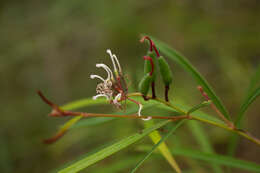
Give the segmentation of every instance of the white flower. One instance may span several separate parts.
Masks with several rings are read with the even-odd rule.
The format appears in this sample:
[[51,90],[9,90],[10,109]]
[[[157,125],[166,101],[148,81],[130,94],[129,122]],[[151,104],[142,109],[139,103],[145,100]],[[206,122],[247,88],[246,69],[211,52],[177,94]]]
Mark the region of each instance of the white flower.
[[[112,70],[106,65],[102,63],[100,64],[96,64],[96,67],[99,68],[101,67],[102,68],[107,72],[107,78],[105,79],[102,77],[98,75],[93,75],[95,74],[90,75],[90,78],[93,79],[97,78],[101,80],[103,82],[98,84],[96,89],[97,95],[93,97],[93,99],[97,99],[99,97],[106,97],[107,100],[109,100],[118,107],[122,106],[121,105],[119,102],[121,98],[122,95],[123,94],[118,91],[117,91],[113,88],[113,84],[116,82]],[[122,70],[119,62],[115,54],[112,54],[111,50],[107,48],[107,52],[110,56],[112,63],[113,63],[114,71],[116,77],[118,76],[118,72],[122,74]]]
[[[120,102],[123,100],[127,99],[139,105],[138,115],[141,116],[141,111],[143,107],[142,104],[134,100],[127,97],[125,92],[127,92],[122,86],[123,79],[121,79],[123,76],[121,67],[119,62],[118,59],[115,54],[112,54],[111,50],[109,49],[108,48],[106,52],[110,55],[114,70],[114,74],[112,71],[107,65],[100,63],[102,64],[96,64],[97,69],[98,68],[103,68],[107,73],[107,78],[105,79],[102,77],[98,75],[92,74],[90,76],[91,80],[96,78],[101,80],[102,82],[97,85],[96,90],[97,95],[93,96],[94,101],[96,98],[100,97],[104,97],[108,100],[118,108],[122,108]],[[146,117],[148,118],[144,118],[141,120],[149,120],[152,118],[150,117]]]

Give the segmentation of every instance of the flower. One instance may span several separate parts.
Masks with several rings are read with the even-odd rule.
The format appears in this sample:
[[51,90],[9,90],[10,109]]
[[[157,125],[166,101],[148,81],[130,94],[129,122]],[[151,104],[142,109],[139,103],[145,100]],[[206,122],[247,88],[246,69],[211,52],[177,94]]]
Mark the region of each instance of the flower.
[[[92,74],[90,76],[91,79],[99,78],[102,82],[97,85],[96,90],[97,95],[93,96],[94,101],[96,98],[100,97],[106,97],[106,99],[110,101],[110,103],[114,105],[118,108],[121,108],[121,104],[120,102],[127,99],[139,105],[138,115],[141,116],[142,104],[134,100],[127,97],[127,91],[128,91],[126,82],[125,82],[121,67],[119,62],[118,59],[115,54],[112,54],[111,50],[107,48],[107,52],[110,56],[113,66],[114,74],[112,71],[108,66],[102,63],[96,65],[97,68],[103,68],[107,73],[107,78],[105,79],[102,77],[98,75]],[[143,118],[143,120],[149,120],[152,118],[150,117],[146,118]]]

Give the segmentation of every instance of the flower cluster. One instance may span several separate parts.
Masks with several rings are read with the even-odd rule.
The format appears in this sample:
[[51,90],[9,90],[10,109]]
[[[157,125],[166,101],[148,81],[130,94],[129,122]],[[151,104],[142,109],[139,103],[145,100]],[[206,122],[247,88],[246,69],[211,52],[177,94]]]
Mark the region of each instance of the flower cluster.
[[[107,49],[107,52],[109,55],[113,64],[114,72],[106,65],[102,63],[103,64],[96,64],[97,69],[98,68],[103,68],[107,73],[107,77],[105,80],[103,77],[94,74],[90,75],[90,78],[93,79],[97,78],[101,80],[102,82],[97,85],[96,90],[97,95],[93,96],[93,99],[97,99],[99,97],[104,97],[108,100],[109,100],[111,104],[115,105],[117,108],[121,108],[121,104],[120,102],[127,99],[139,105],[138,115],[141,116],[142,104],[134,100],[127,97],[127,90],[128,92],[126,81],[125,83],[123,72],[122,74],[122,69],[116,55],[112,53],[110,49]],[[149,120],[150,118],[149,116],[148,118],[144,118],[143,120]]]

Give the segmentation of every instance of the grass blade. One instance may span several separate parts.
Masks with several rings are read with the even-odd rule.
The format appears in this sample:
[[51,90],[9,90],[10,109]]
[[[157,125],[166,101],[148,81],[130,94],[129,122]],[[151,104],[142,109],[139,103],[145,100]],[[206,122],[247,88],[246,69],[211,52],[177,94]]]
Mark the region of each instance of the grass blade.
[[64,169],[58,172],[61,173],[72,173],[77,172],[109,156],[115,153],[132,144],[141,139],[153,131],[165,125],[171,121],[163,121],[159,123],[158,123],[153,126],[149,128],[144,129],[141,133],[136,133],[117,142],[109,146],[104,148],[97,152],[83,159],[78,161]]
[[152,38],[155,43],[161,52],[168,56],[167,57],[176,62],[194,77],[198,83],[198,84],[202,86],[204,90],[209,96],[210,98],[223,115],[229,120],[230,120],[230,117],[226,109],[219,98],[215,93],[212,88],[206,80],[197,70],[187,59],[175,50],[169,47],[169,46],[162,42],[153,38]]
[[[184,120],[181,121],[174,126],[172,128],[162,139],[161,137],[161,140],[154,145],[149,153],[143,158],[131,172],[132,173],[136,172],[136,171],[142,164],[153,152],[155,150],[163,143],[164,143],[164,140],[165,142],[167,138],[179,127],[184,123]],[[176,171],[178,172],[177,169]]]

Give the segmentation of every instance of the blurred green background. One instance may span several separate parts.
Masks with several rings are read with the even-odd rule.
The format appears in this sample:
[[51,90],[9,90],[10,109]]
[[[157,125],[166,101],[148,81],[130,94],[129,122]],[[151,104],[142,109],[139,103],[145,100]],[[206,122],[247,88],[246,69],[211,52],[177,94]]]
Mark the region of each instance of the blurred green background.
[[[37,95],[36,91],[40,89],[50,98],[57,103],[61,104],[95,95],[96,81],[89,78],[90,74],[106,74],[101,70],[96,68],[95,63],[104,63],[112,65],[105,49],[109,48],[118,56],[122,66],[129,79],[131,91],[136,91],[137,82],[143,74],[143,61],[141,57],[145,54],[148,46],[139,42],[141,33],[149,34],[165,42],[186,56],[199,70],[206,78],[224,102],[234,119],[238,109],[245,95],[250,79],[260,61],[260,2],[256,0],[213,0],[209,1],[203,0],[161,0],[140,1],[136,0],[128,1],[111,0],[107,1],[98,0],[94,1],[86,0],[48,0],[44,1],[23,0],[15,1],[1,0],[0,5],[0,94],[0,120],[1,124],[0,157],[0,172],[6,173],[13,172],[25,173],[32,172],[46,172],[56,169],[86,153],[93,151],[103,145],[129,135],[143,128],[139,120],[116,120],[95,126],[76,129],[71,131],[55,144],[51,145],[43,145],[41,140],[54,134],[58,127],[64,123],[66,119],[46,117],[50,109]],[[144,153],[136,151],[135,147],[144,143],[151,144],[148,138],[92,166],[83,172],[128,172],[142,157]],[[174,73],[174,87],[170,93],[172,99],[182,101],[190,105],[196,104],[203,99],[196,89],[196,83],[188,74],[175,64],[170,62]],[[230,133],[218,128],[206,125],[202,125],[218,153],[225,154]],[[236,157],[260,163],[260,148],[243,138],[236,153]],[[173,172],[164,158],[158,155],[153,155],[142,167],[138,172]],[[260,138],[259,115],[259,109],[260,99],[248,109],[245,128]],[[168,140],[169,146],[179,145],[196,147],[197,143],[189,130],[184,127]],[[178,162],[183,169],[195,172],[211,172],[206,163],[182,157],[176,157]],[[90,112],[111,112],[112,106],[108,105],[104,108],[96,107],[83,109]],[[162,89],[159,85],[157,90]],[[209,113],[215,114],[208,109]]]

